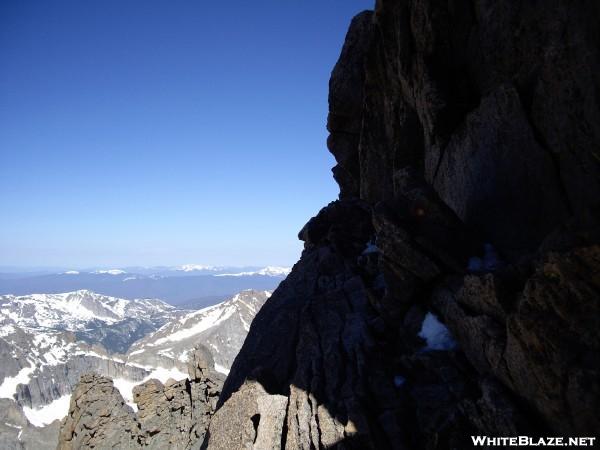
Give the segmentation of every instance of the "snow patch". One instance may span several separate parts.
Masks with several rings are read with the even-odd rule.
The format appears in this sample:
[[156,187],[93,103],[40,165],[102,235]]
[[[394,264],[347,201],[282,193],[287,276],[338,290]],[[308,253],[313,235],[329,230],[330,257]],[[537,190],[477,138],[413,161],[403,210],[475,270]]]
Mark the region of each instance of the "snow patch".
[[163,383],[170,379],[178,380],[187,379],[188,374],[183,372],[176,367],[168,369],[161,367],[157,367],[143,380],[146,381],[152,379],[157,379]]
[[6,325],[4,325],[0,327],[0,337],[4,337],[15,332],[16,330],[14,326],[10,324]]
[[190,350],[185,350],[178,356],[179,361],[186,363],[188,362]]
[[432,313],[428,312],[422,324],[422,326],[418,336],[426,340],[426,345],[425,350],[448,350],[453,349],[456,345],[447,327],[439,321],[437,317]]
[[125,361],[119,358],[112,356],[103,355],[93,351],[78,351],[72,353],[72,356],[88,356],[93,357],[104,360],[111,361],[119,363],[125,363]]
[[67,394],[40,408],[35,408],[23,407],[23,411],[29,422],[36,427],[42,427],[48,425],[56,420],[60,420],[68,414],[70,403],[70,395]]
[[221,373],[225,375],[229,375],[230,370],[216,363],[215,364],[215,369],[216,371]]
[[363,251],[362,253],[363,255],[375,253],[380,253],[380,249],[374,244],[370,242],[369,242],[366,247]]
[[5,377],[3,382],[0,386],[0,398],[6,398],[13,399],[13,397],[19,384],[28,384],[30,380],[31,376],[35,369],[34,367],[25,367],[20,370],[15,376],[9,377]]
[[[180,341],[189,338],[217,325],[231,317],[235,312],[235,307],[228,307],[224,310],[219,307],[221,305],[215,305],[218,307],[212,307],[205,310],[201,310],[205,317],[202,317],[200,321],[189,328],[182,329],[162,338],[157,339],[153,344],[156,345],[160,345],[167,342]],[[180,322],[184,325],[186,324],[188,320],[198,315],[200,311],[189,315]]]
[[120,378],[115,378],[113,382],[114,387],[118,390],[125,401],[134,411],[137,411],[137,405],[133,401],[133,388],[139,384],[140,384],[144,381],[131,381],[126,379]]
[[168,369],[161,367],[155,368],[155,369],[141,381],[133,381],[121,378],[117,378],[113,380],[113,385],[118,389],[126,403],[136,411],[137,411],[137,406],[133,401],[133,388],[151,379],[156,379],[164,384],[167,380],[172,379],[179,381],[187,378],[189,376],[175,367]]

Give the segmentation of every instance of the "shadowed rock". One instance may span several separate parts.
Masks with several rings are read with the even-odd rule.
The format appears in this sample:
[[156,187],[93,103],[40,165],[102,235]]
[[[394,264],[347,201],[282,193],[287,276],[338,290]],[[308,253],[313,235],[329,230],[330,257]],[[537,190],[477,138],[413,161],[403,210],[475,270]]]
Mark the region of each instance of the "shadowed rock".
[[272,448],[378,448],[435,449],[470,448],[470,435],[594,435],[600,427],[597,416],[600,394],[598,331],[600,196],[600,36],[597,30],[600,12],[597,2],[554,0],[543,4],[510,0],[499,2],[379,0],[374,11],[361,13],[353,20],[330,81],[329,148],[338,162],[333,171],[340,188],[340,199],[324,208],[299,233],[305,244],[303,256],[256,317],[225,384],[205,445],[210,449],[255,448],[261,426],[257,397],[275,398],[285,410],[285,425],[272,421],[268,435],[281,435]]

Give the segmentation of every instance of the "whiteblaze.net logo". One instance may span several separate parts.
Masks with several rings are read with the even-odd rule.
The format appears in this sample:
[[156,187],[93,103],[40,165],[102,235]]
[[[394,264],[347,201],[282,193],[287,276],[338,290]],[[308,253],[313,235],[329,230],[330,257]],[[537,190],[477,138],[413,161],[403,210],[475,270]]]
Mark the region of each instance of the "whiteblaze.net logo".
[[594,447],[596,438],[594,437],[536,437],[524,436],[502,437],[478,436],[471,436],[472,441],[474,446],[499,447],[513,446],[518,447],[523,447],[527,446],[538,447]]

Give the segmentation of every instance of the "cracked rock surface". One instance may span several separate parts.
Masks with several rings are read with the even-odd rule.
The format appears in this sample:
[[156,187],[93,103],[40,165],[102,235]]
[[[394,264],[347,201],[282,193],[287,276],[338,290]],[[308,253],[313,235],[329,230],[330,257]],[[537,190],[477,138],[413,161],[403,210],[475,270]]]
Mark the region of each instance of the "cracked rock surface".
[[[600,43],[598,2],[553,0],[547,2],[491,1],[378,0],[374,9],[355,16],[330,81],[327,146],[337,161],[332,173],[340,187],[340,199],[324,207],[299,233],[306,246],[301,259],[256,317],[225,384],[204,444],[209,449],[264,448],[450,449],[471,447],[470,435],[507,436],[595,435],[599,429],[600,389],[599,303],[600,299]],[[279,414],[259,412],[261,401],[282,408]]]

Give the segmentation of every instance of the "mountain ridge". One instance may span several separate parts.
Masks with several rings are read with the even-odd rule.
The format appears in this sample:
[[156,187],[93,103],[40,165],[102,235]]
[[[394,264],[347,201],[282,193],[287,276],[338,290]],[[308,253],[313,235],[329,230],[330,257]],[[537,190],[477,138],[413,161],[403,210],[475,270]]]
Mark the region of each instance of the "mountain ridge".
[[110,296],[128,299],[151,298],[159,298],[173,305],[189,303],[201,299],[207,303],[213,299],[225,299],[245,289],[273,290],[285,277],[290,269],[284,267],[268,266],[255,268],[219,268],[212,271],[198,270],[183,271],[175,270],[151,270],[145,273],[137,273],[119,270],[113,274],[88,272],[40,274],[33,276],[22,275],[6,277],[0,276],[0,295],[30,295],[36,293],[60,293],[86,289]]
[[[134,387],[155,380],[165,384],[170,379],[185,380],[188,372],[188,360],[198,342],[204,342],[210,348],[203,358],[209,358],[215,370],[214,357],[220,362],[215,366],[222,374],[227,372],[247,333],[247,328],[242,322],[250,322],[271,292],[244,291],[225,302],[197,311],[182,310],[156,299],[127,300],[95,293],[87,290],[59,294],[35,294],[28,296],[0,295],[0,356],[5,363],[0,369],[0,400],[8,402],[7,407],[19,428],[0,427],[0,445],[20,430],[28,433],[27,443],[37,435],[59,434],[56,419],[60,419],[68,410],[72,391],[80,381],[80,374],[93,373],[110,378],[126,404],[135,408]],[[187,333],[186,339],[176,339],[167,346],[153,345],[153,333],[163,330],[154,338],[168,339],[174,330]],[[202,316],[208,311],[222,320],[202,321]],[[244,318],[238,318],[238,303],[244,304]],[[144,353],[147,343],[152,345],[151,352]],[[192,328],[193,324],[201,325],[201,330]],[[214,375],[211,379],[215,380],[224,375]]]

